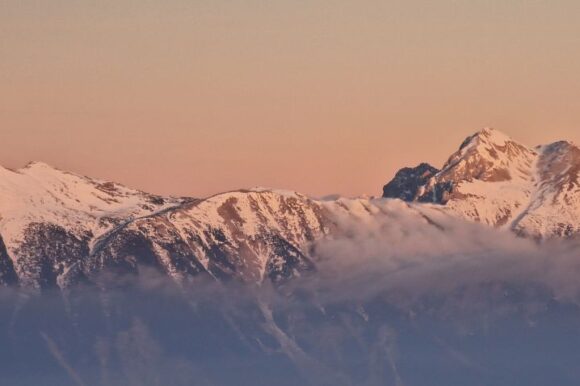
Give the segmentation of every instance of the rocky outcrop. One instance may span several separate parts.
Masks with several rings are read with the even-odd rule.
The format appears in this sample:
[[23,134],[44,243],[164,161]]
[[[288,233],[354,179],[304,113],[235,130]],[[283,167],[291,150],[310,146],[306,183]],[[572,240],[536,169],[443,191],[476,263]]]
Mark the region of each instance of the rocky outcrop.
[[434,176],[440,171],[438,169],[426,163],[422,163],[415,168],[404,168],[398,171],[393,180],[384,186],[383,191],[383,198],[398,198],[407,201],[414,201],[420,199],[419,194],[423,194],[422,187]]

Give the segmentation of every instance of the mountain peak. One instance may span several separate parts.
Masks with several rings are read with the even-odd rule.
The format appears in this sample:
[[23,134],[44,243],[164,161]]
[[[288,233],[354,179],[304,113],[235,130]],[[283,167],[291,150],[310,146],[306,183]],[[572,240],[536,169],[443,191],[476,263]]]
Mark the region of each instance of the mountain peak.
[[42,161],[30,161],[22,168],[20,170],[42,169],[43,170],[60,170]]
[[520,234],[532,235],[539,238],[557,236],[567,237],[580,234],[580,224],[578,220],[580,212],[580,147],[568,141],[560,141],[533,148],[518,143],[502,132],[487,127],[467,138],[458,150],[449,158],[440,171],[433,170],[431,175],[422,173],[422,168],[404,168],[385,187],[383,196],[400,198],[407,201],[429,202],[445,205],[447,209],[468,219],[499,227],[513,230]]
[[463,142],[458,151],[451,155],[451,156],[442,168],[444,174],[452,170],[454,175],[458,167],[461,169],[470,172],[462,176],[468,178],[473,177],[477,179],[486,179],[485,175],[495,174],[498,169],[503,169],[502,175],[510,174],[510,168],[519,173],[519,172],[529,169],[530,161],[536,155],[536,151],[515,141],[505,133],[491,128],[485,128],[469,137]]
[[470,136],[464,141],[460,147],[460,151],[472,145],[482,144],[495,146],[499,147],[503,147],[510,142],[514,142],[511,137],[504,133],[496,129],[487,127],[481,130]]
[[458,151],[452,154],[440,171],[431,167],[425,175],[425,168],[403,169],[398,173],[393,181],[385,186],[383,197],[398,197],[408,201],[414,200],[441,203],[445,203],[454,197],[477,194],[460,187],[470,185],[473,181],[488,182],[528,181],[531,179],[533,163],[537,153],[533,150],[512,140],[509,136],[497,130],[490,128],[484,128],[467,138],[461,145]]

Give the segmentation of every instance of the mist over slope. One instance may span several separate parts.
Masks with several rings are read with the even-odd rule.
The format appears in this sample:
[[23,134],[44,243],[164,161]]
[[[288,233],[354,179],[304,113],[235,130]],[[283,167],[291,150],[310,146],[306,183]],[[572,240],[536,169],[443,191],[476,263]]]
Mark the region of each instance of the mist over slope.
[[93,284],[79,286],[73,291],[50,291],[40,294],[7,287],[0,291],[2,362],[0,382],[13,385],[192,385],[299,385],[435,385],[446,384],[543,385],[550,381],[573,386],[580,377],[576,359],[580,353],[580,246],[572,240],[540,244],[479,225],[453,222],[434,227],[427,222],[410,233],[403,225],[412,218],[400,217],[398,226],[390,220],[366,229],[353,225],[341,238],[323,240],[313,246],[320,257],[316,270],[279,285],[249,286],[239,282],[219,282],[205,276],[179,283],[151,268],[143,268],[138,275],[102,274]]

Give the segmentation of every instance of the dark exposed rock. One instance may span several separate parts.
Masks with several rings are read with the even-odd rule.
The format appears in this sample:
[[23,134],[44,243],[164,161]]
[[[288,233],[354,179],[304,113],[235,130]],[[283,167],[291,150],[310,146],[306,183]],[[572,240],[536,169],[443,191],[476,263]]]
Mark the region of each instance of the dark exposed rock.
[[18,284],[18,278],[13,265],[12,261],[9,256],[3,241],[2,237],[0,235],[0,285],[7,285],[9,286]]
[[313,271],[315,267],[314,263],[297,248],[282,238],[277,236],[273,236],[270,242],[273,247],[273,254],[269,257],[266,268],[266,273],[269,279],[275,283],[281,282],[296,276],[303,272]]
[[398,198],[407,201],[415,201],[420,195],[420,188],[424,186],[431,178],[439,172],[438,169],[426,163],[422,163],[415,168],[404,168],[398,171],[395,176],[394,179],[384,186],[383,191],[383,198]]
[[24,232],[24,240],[14,252],[18,257],[17,272],[31,282],[26,284],[43,288],[50,288],[65,284],[56,282],[59,276],[68,285],[83,281],[85,277],[81,268],[82,261],[89,255],[89,248],[88,243],[92,235],[88,233],[78,236],[58,225],[49,223],[31,223]]

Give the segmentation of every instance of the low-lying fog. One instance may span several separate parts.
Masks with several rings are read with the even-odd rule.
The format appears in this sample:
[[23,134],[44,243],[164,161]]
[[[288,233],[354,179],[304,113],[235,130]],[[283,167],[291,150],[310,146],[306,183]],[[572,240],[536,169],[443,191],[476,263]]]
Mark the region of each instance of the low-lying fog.
[[362,231],[353,226],[345,239],[324,241],[315,246],[317,271],[276,288],[266,285],[255,287],[196,279],[179,284],[144,268],[138,277],[115,277],[103,275],[95,285],[39,295],[20,290],[0,289],[0,384],[15,385],[418,385],[506,385],[577,385],[580,379],[580,245],[574,241],[538,243],[474,225],[461,225],[441,238],[441,231],[431,226],[409,234],[391,223]]

